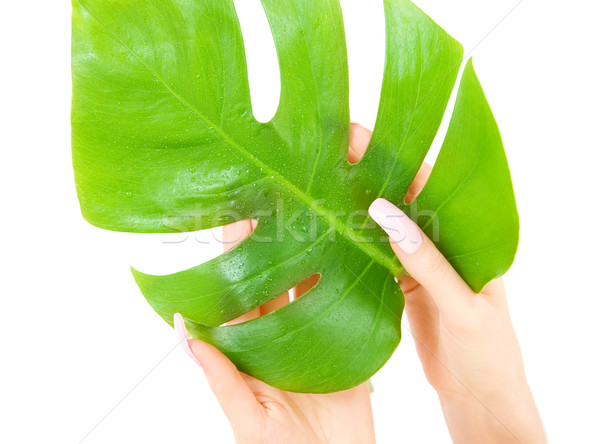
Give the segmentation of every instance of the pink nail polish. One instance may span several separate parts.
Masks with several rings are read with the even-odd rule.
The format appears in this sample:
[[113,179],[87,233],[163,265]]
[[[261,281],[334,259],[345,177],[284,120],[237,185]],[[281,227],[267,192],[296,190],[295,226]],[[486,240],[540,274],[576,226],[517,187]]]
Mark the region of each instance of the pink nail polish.
[[203,366],[198,359],[194,354],[191,349],[188,341],[189,335],[187,331],[183,318],[180,313],[175,313],[173,320],[175,332],[181,347],[191,359],[195,362],[201,367]]
[[394,205],[385,199],[379,198],[373,202],[369,208],[369,214],[384,230],[397,245],[407,254],[413,254],[419,249],[423,241],[421,233],[417,225],[403,212]]

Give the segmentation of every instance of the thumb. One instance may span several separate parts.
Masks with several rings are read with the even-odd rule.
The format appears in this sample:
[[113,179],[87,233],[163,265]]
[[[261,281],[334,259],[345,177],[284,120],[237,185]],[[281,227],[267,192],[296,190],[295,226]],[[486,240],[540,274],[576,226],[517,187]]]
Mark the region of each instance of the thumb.
[[188,335],[183,318],[177,312],[174,317],[174,327],[182,348],[203,369],[210,387],[231,424],[236,436],[243,435],[252,435],[262,419],[262,407],[242,375],[231,361],[216,348],[200,340],[194,339],[188,339]]
[[439,251],[434,244],[406,214],[387,200],[379,198],[372,203],[369,209],[369,214],[386,232],[390,237],[390,243],[398,258],[406,270],[431,296],[441,311],[446,311],[462,307],[475,294],[463,280]]

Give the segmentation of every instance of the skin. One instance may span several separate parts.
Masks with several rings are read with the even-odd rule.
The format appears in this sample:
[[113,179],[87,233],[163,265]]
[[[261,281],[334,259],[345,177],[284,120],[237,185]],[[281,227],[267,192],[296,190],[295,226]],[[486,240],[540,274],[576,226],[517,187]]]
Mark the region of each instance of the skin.
[[[503,282],[499,279],[488,284],[480,294],[475,294],[439,252],[431,241],[422,233],[423,244],[414,254],[407,254],[391,240],[391,246],[408,273],[399,283],[406,297],[406,313],[426,377],[438,394],[450,434],[454,443],[546,443],[542,423],[526,380],[521,351],[510,319]],[[232,363],[214,347],[199,340],[188,339],[191,351],[203,368],[209,384],[230,422],[238,443],[364,443],[375,442],[372,410],[367,383],[346,391],[324,395],[300,394],[281,391],[238,371]],[[356,124],[352,124],[348,161],[357,163],[366,151],[372,132]],[[252,221],[241,221],[224,228],[224,244],[228,250],[249,235],[254,227]],[[232,322],[246,321],[273,311],[289,302],[287,293]],[[407,201],[414,200],[423,187],[432,169],[426,163],[418,173],[406,197]],[[295,288],[296,298],[315,285],[314,279],[310,278]]]

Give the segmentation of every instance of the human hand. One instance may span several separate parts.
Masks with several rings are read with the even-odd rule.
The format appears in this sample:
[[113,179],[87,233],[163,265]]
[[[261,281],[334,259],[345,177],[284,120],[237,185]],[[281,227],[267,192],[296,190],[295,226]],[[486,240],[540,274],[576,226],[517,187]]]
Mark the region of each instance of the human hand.
[[[377,200],[370,210],[372,216],[392,235],[391,245],[409,274],[399,281],[406,298],[406,312],[426,376],[438,393],[450,432],[455,442],[546,442],[542,424],[526,381],[520,349],[510,320],[502,280],[491,282],[479,295],[474,293],[414,223],[385,201]],[[281,391],[238,371],[232,363],[215,348],[201,341],[188,339],[183,320],[176,314],[175,325],[184,348],[204,369],[209,383],[231,423],[238,442],[374,442],[372,411],[366,383],[347,391],[325,395],[298,394]],[[356,124],[352,124],[349,160],[353,163],[359,161],[368,146],[371,132]],[[224,241],[233,245],[249,235],[253,228],[251,221],[242,221],[224,228]],[[285,294],[234,321],[242,322],[270,312],[286,304],[290,297]],[[424,164],[405,197],[409,202],[416,197],[428,178],[431,167]],[[306,281],[296,288],[297,296],[311,288],[314,282]],[[393,225],[394,220],[406,221],[406,226]]]
[[[438,394],[451,436],[456,443],[494,443],[503,442],[544,443],[546,439],[541,420],[526,380],[521,351],[510,319],[503,282],[499,279],[488,284],[480,294],[475,294],[413,221],[388,201],[378,198],[369,209],[371,216],[390,236],[391,246],[408,273],[399,282],[406,299],[405,310],[426,377]],[[366,151],[371,132],[355,124],[351,143],[357,159]],[[413,201],[428,179],[432,167],[425,164],[418,173],[406,197],[407,202]]]
[[[203,368],[209,384],[230,422],[238,443],[354,443],[367,444],[375,441],[373,419],[369,391],[367,383],[345,391],[328,394],[305,394],[288,392],[277,389],[241,372],[221,353],[214,347],[202,341],[188,338],[184,321],[177,313],[173,321],[183,349]],[[223,228],[223,243],[228,250],[250,235],[255,225],[253,221],[240,221]],[[289,294],[285,293],[279,297],[229,323],[239,323],[267,314],[289,303]],[[296,298],[307,292],[319,280],[315,275],[295,287],[294,294]]]
[[366,383],[346,391],[329,394],[304,394],[281,391],[237,370],[233,363],[214,347],[202,341],[188,338],[184,322],[180,315],[176,314],[174,319],[175,327],[183,348],[203,369],[211,389],[217,398],[232,427],[237,442],[242,444],[319,443],[375,443],[374,430],[369,391]]

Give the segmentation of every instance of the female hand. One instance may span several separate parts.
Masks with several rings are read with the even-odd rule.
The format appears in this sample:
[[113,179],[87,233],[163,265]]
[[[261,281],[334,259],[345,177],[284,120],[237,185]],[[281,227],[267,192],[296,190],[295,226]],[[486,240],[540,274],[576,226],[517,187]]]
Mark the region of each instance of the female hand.
[[[399,209],[384,199],[377,199],[369,209],[370,216],[390,235],[391,246],[408,273],[400,282],[406,301],[405,309],[409,324],[426,377],[438,394],[450,433],[455,443],[499,443],[518,442],[535,444],[546,442],[542,423],[526,380],[520,348],[510,319],[503,282],[499,279],[488,284],[480,294],[475,294],[421,230]],[[364,128],[355,125],[352,141],[358,158],[363,154],[372,134]],[[429,177],[432,168],[426,163],[419,172],[407,196],[409,202],[415,199]]]
[[209,385],[217,398],[233,429],[237,443],[281,444],[328,443],[375,443],[374,430],[369,391],[366,383],[346,391],[329,394],[304,394],[288,392],[277,389],[239,371],[225,356],[212,346],[200,340],[188,339],[183,319],[176,313],[174,321],[183,348],[203,369]]
[[[479,294],[474,293],[414,223],[388,202],[378,198],[370,208],[371,215],[391,236],[391,246],[410,275],[399,281],[406,298],[406,312],[426,376],[438,393],[450,432],[455,442],[513,442],[546,443],[542,424],[526,381],[520,349],[509,317],[503,285],[500,280],[492,282]],[[348,391],[325,395],[298,394],[281,391],[238,371],[232,363],[215,348],[199,340],[188,339],[183,320],[176,314],[175,326],[185,350],[204,370],[209,383],[232,425],[236,438],[240,443],[297,442],[374,442],[373,421],[368,390],[366,383]],[[362,158],[372,134],[360,125],[352,124],[349,159],[353,164]],[[224,228],[224,242],[242,241],[253,229],[250,221],[243,221]],[[289,296],[285,294],[235,321],[242,322],[275,310],[289,301]],[[407,194],[406,201],[414,199],[425,184],[431,170],[430,166],[424,164]],[[296,288],[297,296],[307,291],[314,283],[306,282]]]
[[[287,443],[349,443],[366,444],[375,442],[373,419],[369,391],[367,383],[346,391],[329,394],[300,394],[279,390],[241,372],[221,353],[211,345],[195,339],[189,339],[182,317],[177,313],[173,321],[183,349],[203,368],[209,384],[230,422],[238,443]],[[223,242],[226,249],[232,248],[250,234],[254,228],[253,221],[240,221],[223,228]],[[285,294],[244,315],[229,324],[243,322],[271,312],[289,303],[289,294]],[[317,283],[313,277],[295,287],[295,297],[299,297]]]

